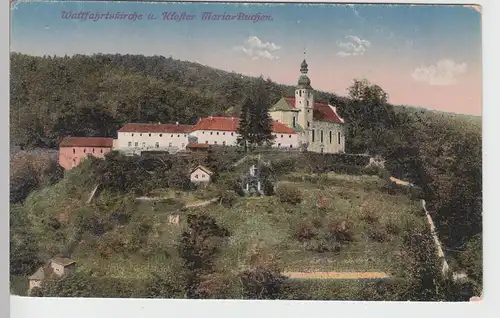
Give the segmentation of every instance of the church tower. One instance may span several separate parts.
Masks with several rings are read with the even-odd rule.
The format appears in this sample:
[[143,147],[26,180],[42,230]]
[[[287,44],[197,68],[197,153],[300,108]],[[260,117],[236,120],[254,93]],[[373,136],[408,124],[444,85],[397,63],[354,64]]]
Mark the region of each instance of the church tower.
[[311,82],[307,75],[308,71],[308,64],[304,58],[300,70],[302,74],[299,78],[297,87],[295,91],[295,107],[299,110],[298,117],[298,124],[306,131],[306,135],[309,135],[312,128],[313,116],[313,109],[314,101],[313,90],[311,86]]

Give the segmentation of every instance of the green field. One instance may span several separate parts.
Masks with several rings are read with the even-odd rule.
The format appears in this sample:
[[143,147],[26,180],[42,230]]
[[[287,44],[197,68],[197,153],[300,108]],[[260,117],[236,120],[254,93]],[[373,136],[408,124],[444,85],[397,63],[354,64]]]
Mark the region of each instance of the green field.
[[[193,192],[171,191],[159,191],[155,194],[169,199],[158,202],[136,202],[131,198],[103,194],[89,207],[100,220],[110,220],[113,213],[119,210],[132,216],[127,224],[110,226],[102,236],[86,232],[74,251],[72,257],[78,261],[80,271],[91,270],[105,276],[120,278],[144,278],[155,272],[161,272],[180,265],[176,250],[178,238],[185,226],[185,214],[190,213],[204,213],[214,217],[217,222],[228,229],[231,235],[218,256],[218,266],[229,271],[238,271],[248,265],[251,251],[257,249],[275,257],[281,267],[287,271],[375,271],[392,273],[399,269],[398,254],[401,248],[400,233],[410,224],[423,224],[419,202],[410,200],[405,194],[391,195],[383,188],[383,181],[375,176],[353,176],[331,173],[322,175],[300,174],[284,175],[277,186],[292,185],[303,193],[303,201],[297,204],[281,203],[278,196],[254,197],[240,197],[231,209],[215,203],[200,208],[182,209],[183,204],[210,198],[213,188]],[[64,218],[64,214],[86,199],[85,195],[63,201],[65,205],[52,203],[60,201],[50,193],[58,193],[59,199],[66,194],[61,189],[67,180],[30,198],[25,205],[38,212],[31,216],[47,257],[68,243],[75,226],[75,215]],[[328,227],[346,219],[352,239],[336,246],[333,250],[321,251],[321,245],[331,246],[328,236]],[[301,226],[309,228],[316,234],[313,238],[301,242],[293,236]],[[63,226],[57,231],[47,231],[42,219],[58,218]],[[137,229],[142,224],[150,224],[149,234],[137,241]],[[180,214],[180,226],[168,223],[168,215]]]

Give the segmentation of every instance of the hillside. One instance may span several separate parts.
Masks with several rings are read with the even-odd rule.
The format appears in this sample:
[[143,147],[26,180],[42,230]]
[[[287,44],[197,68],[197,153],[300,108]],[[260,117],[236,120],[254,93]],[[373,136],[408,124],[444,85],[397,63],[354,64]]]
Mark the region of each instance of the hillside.
[[[11,57],[11,143],[28,148],[55,148],[61,136],[113,136],[123,123],[133,121],[194,123],[199,117],[237,111],[243,100],[252,99],[254,84],[265,81],[267,94],[270,100],[293,93],[293,87],[284,86],[257,78],[252,78],[217,70],[197,64],[159,57],[107,55],[61,57],[35,57],[13,53]],[[420,187],[436,224],[440,238],[459,269],[464,269],[480,290],[482,283],[482,149],[481,122],[477,118],[390,105],[382,88],[365,81],[354,81],[348,99],[318,91],[316,98],[331,99],[339,108],[340,115],[346,120],[346,152],[379,155],[386,159],[387,174],[412,182]],[[26,258],[33,260],[36,249],[24,228],[33,230],[46,247],[42,246],[41,257],[45,258],[69,244],[68,239],[76,217],[81,222],[94,212],[102,210],[106,219],[111,212],[135,211],[139,208],[123,198],[139,190],[148,192],[160,184],[168,188],[184,187],[186,180],[180,173],[182,165],[160,171],[155,178],[142,171],[121,172],[135,166],[133,162],[115,158],[111,165],[101,163],[91,174],[83,168],[67,173],[65,179],[54,185],[59,178],[52,162],[43,174],[24,173],[22,169],[11,175],[11,204],[11,223],[14,251],[22,256],[10,268],[26,274]],[[334,159],[308,157],[295,162],[296,167],[304,164],[313,166],[297,173],[325,173],[334,171],[351,176],[359,170],[341,166]],[[95,184],[84,184],[82,180],[104,180],[110,192],[100,196],[101,207],[82,208],[84,197]],[[212,158],[212,168],[221,172],[238,158],[226,153]],[[277,241],[283,240],[285,230],[280,223],[272,223],[277,231],[268,237]],[[50,218],[56,211],[70,220],[69,227],[62,226],[60,221]],[[206,199],[205,194],[190,190],[185,200]],[[254,210],[255,218],[252,222],[271,217]],[[244,199],[238,199],[235,206],[244,212]],[[206,213],[222,212],[221,207],[213,206]],[[261,201],[264,206],[277,204],[271,199]],[[333,205],[345,208],[343,201],[337,201]],[[140,233],[141,220],[134,220]],[[126,180],[124,184],[116,184],[112,180]],[[33,190],[37,190],[24,203],[24,199]],[[311,188],[309,184],[297,184],[298,187]],[[302,267],[304,257],[295,261]],[[310,199],[317,194],[306,191]],[[391,197],[394,209],[399,206]],[[359,261],[361,267],[367,265],[365,261]],[[20,191],[12,197],[13,189]],[[34,166],[27,159],[26,166]],[[115,248],[124,248],[120,242]],[[328,196],[341,195],[331,192]],[[381,266],[390,262],[380,261]]]
[[[405,271],[403,236],[413,230],[426,231],[419,201],[402,191],[391,189],[385,181],[368,170],[358,169],[357,175],[334,173],[322,174],[314,173],[314,164],[291,170],[289,159],[270,160],[270,165],[285,167],[280,170],[273,169],[276,189],[276,195],[260,197],[234,197],[229,201],[191,209],[181,209],[186,204],[214,197],[232,187],[230,180],[235,180],[252,162],[247,163],[237,169],[228,169],[219,175],[214,184],[204,189],[151,188],[149,194],[165,198],[159,202],[135,201],[132,193],[121,194],[106,186],[91,205],[85,204],[93,184],[92,170],[99,161],[91,160],[66,173],[65,177],[55,185],[33,192],[23,204],[14,210],[14,217],[20,218],[20,223],[13,227],[14,239],[21,226],[37,241],[40,257],[46,260],[61,253],[70,253],[78,262],[78,273],[92,277],[105,277],[119,281],[147,281],[158,274],[167,275],[182,268],[182,260],[177,250],[182,232],[187,230],[186,218],[189,214],[210,216],[231,234],[219,247],[215,267],[223,277],[233,277],[251,266],[256,254],[271,256],[282,271],[300,271],[304,272],[333,271],[382,272],[401,277]],[[299,193],[292,199],[279,189],[291,189]],[[169,223],[169,215],[180,215],[179,225]],[[361,287],[355,282],[350,288],[359,293]],[[306,157],[298,157],[294,160],[305,162]],[[347,298],[351,294],[337,296]]]
[[[71,57],[35,57],[17,53],[11,53],[11,78],[10,82],[11,96],[10,118],[11,124],[11,143],[24,146],[56,147],[60,138],[67,135],[80,136],[116,136],[116,130],[127,122],[176,122],[193,124],[201,117],[231,113],[238,114],[240,105],[248,95],[251,84],[258,79],[216,69],[195,63],[176,60],[159,56],[149,57],[130,55],[96,55],[90,56],[78,55]],[[294,95],[294,87],[281,85],[268,81],[268,89],[270,100],[277,101],[282,95]],[[317,99],[332,99],[339,103],[346,99],[322,92],[317,92]]]

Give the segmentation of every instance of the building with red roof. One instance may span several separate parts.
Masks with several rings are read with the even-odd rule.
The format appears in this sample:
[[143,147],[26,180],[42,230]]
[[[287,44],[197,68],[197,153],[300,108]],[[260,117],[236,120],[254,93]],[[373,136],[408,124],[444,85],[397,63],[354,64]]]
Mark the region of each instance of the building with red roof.
[[89,137],[66,137],[60,142],[59,149],[59,164],[65,169],[70,169],[78,165],[82,160],[88,156],[94,156],[98,158],[104,158],[104,155],[112,150],[113,146],[113,138]]
[[153,123],[128,123],[118,130],[118,137],[116,143],[116,148],[123,151],[135,153],[139,153],[143,151],[166,150],[167,148],[171,152],[175,152],[184,149],[189,142],[188,137],[194,127],[190,125],[179,124],[178,122],[174,124]]
[[302,74],[299,78],[294,97],[283,97],[274,105],[270,108],[270,114],[273,119],[293,129],[297,133],[299,146],[312,152],[337,153],[344,152],[345,146],[345,134],[344,121],[339,115],[335,106],[332,105],[327,101],[314,100],[314,92],[311,86],[311,81],[307,75],[308,71],[307,61],[303,60],[300,70]]

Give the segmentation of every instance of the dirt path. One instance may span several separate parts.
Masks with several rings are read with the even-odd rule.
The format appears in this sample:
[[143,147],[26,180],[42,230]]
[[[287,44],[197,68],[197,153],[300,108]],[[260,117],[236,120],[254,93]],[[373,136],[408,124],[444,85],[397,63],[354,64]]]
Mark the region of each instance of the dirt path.
[[284,272],[283,275],[291,279],[376,279],[389,278],[390,276],[385,273],[381,272]]
[[195,202],[191,203],[185,205],[184,208],[190,208],[203,206],[207,205],[211,203],[213,203],[219,200],[219,198],[215,198],[208,200],[199,202]]

